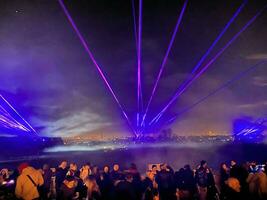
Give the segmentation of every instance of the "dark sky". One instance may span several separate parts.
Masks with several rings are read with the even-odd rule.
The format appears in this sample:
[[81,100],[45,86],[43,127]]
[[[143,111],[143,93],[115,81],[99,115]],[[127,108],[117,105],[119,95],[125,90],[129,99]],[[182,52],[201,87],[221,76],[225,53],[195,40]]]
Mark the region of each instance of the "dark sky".
[[[119,109],[106,87],[70,25],[56,0],[0,0],[0,81],[0,93],[5,96],[41,135],[52,136],[68,136],[99,133],[127,135],[132,134]],[[136,54],[131,7],[131,0],[66,0],[65,3],[74,20],[85,38],[97,61],[102,68],[130,118],[134,123],[137,106],[136,101]],[[152,119],[172,95],[177,87],[187,76],[243,1],[222,0],[218,1],[210,0],[189,0],[183,19],[150,110],[148,114],[148,119]],[[182,116],[170,126],[175,133],[183,135],[206,133],[211,130],[217,133],[229,133],[234,119],[244,116],[255,118],[264,117],[267,113],[267,64],[261,66],[241,80],[201,104]],[[267,59],[267,8],[257,19],[225,52],[179,99],[167,112],[163,120],[193,103],[231,78],[236,74],[263,59]],[[143,10],[142,77],[144,101],[146,105],[177,19],[184,1],[172,0],[144,0]],[[237,31],[267,3],[263,0],[250,0],[238,17],[212,52],[209,58],[216,54]]]

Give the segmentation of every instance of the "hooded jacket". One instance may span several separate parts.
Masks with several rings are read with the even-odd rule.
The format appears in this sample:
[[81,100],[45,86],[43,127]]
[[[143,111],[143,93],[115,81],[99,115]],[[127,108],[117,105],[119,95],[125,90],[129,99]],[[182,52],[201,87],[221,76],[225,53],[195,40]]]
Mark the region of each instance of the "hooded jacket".
[[15,192],[17,198],[21,198],[25,200],[31,200],[39,197],[39,194],[37,188],[28,177],[27,175],[28,175],[32,178],[35,183],[35,184],[40,186],[43,185],[44,181],[41,173],[37,170],[30,166],[23,169],[17,180]]

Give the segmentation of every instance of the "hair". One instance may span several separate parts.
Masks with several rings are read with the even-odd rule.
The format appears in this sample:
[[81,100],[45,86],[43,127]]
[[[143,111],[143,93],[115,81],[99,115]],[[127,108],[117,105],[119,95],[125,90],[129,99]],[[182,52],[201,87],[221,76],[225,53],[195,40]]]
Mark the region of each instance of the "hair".
[[88,190],[87,192],[89,200],[92,196],[92,192],[94,191],[100,193],[99,187],[96,181],[96,179],[93,175],[89,175],[87,179],[85,180],[92,183],[92,187],[90,189],[88,186]]
[[202,160],[200,164],[201,164],[202,168],[207,162],[204,160]]
[[157,169],[157,165],[153,164],[151,168],[153,169],[155,166]]
[[189,164],[186,164],[184,167],[185,170],[191,170],[191,168]]

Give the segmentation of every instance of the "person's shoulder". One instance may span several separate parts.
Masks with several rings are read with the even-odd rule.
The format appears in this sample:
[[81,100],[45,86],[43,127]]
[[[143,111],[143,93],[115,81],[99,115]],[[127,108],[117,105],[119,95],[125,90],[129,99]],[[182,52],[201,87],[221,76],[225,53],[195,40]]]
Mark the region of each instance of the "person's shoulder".
[[26,176],[24,174],[20,174],[17,178],[17,182],[18,182],[25,178]]

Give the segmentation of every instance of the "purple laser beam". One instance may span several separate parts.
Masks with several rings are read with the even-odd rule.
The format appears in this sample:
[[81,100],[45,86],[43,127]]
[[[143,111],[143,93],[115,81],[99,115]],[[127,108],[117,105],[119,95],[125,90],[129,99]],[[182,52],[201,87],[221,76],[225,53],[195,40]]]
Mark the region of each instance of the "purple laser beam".
[[187,107],[177,114],[176,114],[165,123],[163,124],[165,125],[169,124],[173,122],[181,115],[189,111],[207,99],[212,96],[216,94],[230,85],[239,80],[249,73],[256,69],[258,66],[262,65],[262,64],[267,62],[266,60],[263,60],[258,62],[254,65],[239,73],[216,89],[211,92],[194,103],[190,106]]
[[131,0],[132,9],[133,21],[133,28],[135,40],[136,50],[137,52],[136,53],[138,54],[138,45],[137,30],[136,19],[135,4],[134,0]]
[[131,129],[135,132],[133,133],[136,134],[128,117],[122,106],[117,97],[111,86],[108,81],[101,68],[98,64],[92,53],[89,48],[84,38],[77,27],[70,14],[67,9],[62,0],[58,0],[59,3],[63,11],[71,25],[78,37],[86,51],[96,68],[107,87],[111,93],[116,102],[121,110],[122,113]]
[[153,98],[155,94],[156,89],[158,85],[159,81],[161,77],[165,66],[170,52],[172,47],[178,30],[180,25],[186,8],[188,1],[189,0],[185,0],[184,4],[179,16],[174,30],[169,44],[166,52],[162,62],[160,68],[157,78],[154,84],[152,92],[144,113],[142,121],[141,126],[143,126],[147,113]]
[[238,38],[256,19],[262,12],[266,9],[267,5],[265,5],[264,8],[259,11],[254,17],[250,19],[244,27],[236,34],[234,36],[216,55],[197,73],[195,77],[190,80],[184,87],[181,91],[179,89],[167,104],[161,111],[158,115],[151,120],[149,124],[150,125],[153,123],[158,121],[171,104],[173,104],[178,97],[191,85],[193,81],[194,81],[198,78],[207,70],[210,65],[214,63],[219,56]]
[[35,133],[37,133],[33,127],[24,119],[12,105],[1,95],[0,96],[11,109],[24,121],[31,130]]
[[[181,84],[180,88],[181,88],[188,83],[187,82],[191,79],[193,75],[198,69],[204,61],[208,55],[212,50],[224,34],[230,26],[235,19],[239,14],[247,2],[247,0],[245,0],[237,10],[229,21],[218,36],[214,41],[212,44],[201,58],[197,64],[193,69],[191,73],[187,79]],[[158,118],[154,120],[157,121],[160,119]],[[145,114],[146,116],[146,113]]]
[[0,105],[0,125],[1,125],[6,128],[11,129],[17,129],[27,132],[31,132],[31,130],[27,128],[19,122],[12,116],[11,115],[5,108]]
[[193,69],[191,73],[188,77],[180,86],[180,88],[183,88],[187,83],[192,78],[195,73],[203,63],[204,61],[212,50],[222,37],[225,33],[236,18],[240,13],[248,1],[249,0],[245,0],[237,10],[229,21],[218,36],[213,42],[212,44],[201,58]]
[[142,92],[141,81],[141,55],[142,31],[142,8],[143,0],[139,0],[139,8],[138,25],[138,39],[137,44],[138,42],[137,51],[137,64],[138,68],[137,83],[137,102],[138,106],[137,119],[137,128],[139,127],[140,113],[140,97]]

